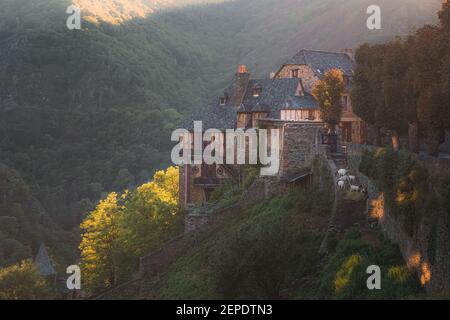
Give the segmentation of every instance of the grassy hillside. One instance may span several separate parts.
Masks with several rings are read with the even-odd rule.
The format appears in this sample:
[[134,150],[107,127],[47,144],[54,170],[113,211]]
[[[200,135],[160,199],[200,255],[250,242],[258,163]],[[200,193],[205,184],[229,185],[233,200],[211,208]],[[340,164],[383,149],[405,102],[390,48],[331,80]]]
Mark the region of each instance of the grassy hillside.
[[[377,230],[364,234],[355,229],[349,229],[343,234],[328,240],[328,255],[322,255],[318,253],[328,222],[331,207],[328,187],[313,193],[300,190],[295,191],[288,195],[273,198],[257,205],[250,207],[238,218],[229,219],[224,226],[212,233],[175,262],[159,279],[146,279],[141,289],[141,296],[131,298],[162,299],[339,299],[398,299],[411,298],[423,292],[415,275],[406,268],[398,248],[385,239]],[[367,275],[366,270],[369,265],[379,265],[382,271],[382,290],[369,291],[366,286]]]

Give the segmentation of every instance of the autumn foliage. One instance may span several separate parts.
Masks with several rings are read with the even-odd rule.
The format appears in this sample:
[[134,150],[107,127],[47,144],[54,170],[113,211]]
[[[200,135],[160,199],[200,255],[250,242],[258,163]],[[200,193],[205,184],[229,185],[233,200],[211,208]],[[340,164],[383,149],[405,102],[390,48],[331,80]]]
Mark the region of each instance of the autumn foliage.
[[340,121],[342,110],[342,102],[341,97],[345,88],[343,74],[341,70],[337,69],[333,69],[325,73],[324,77],[317,84],[313,90],[313,95],[318,102],[320,109],[322,120],[333,130]]
[[125,191],[121,194],[111,193],[103,200],[97,206],[86,218],[81,225],[82,233],[82,241],[80,245],[83,288],[90,294],[113,286],[130,278],[137,270],[140,256],[158,249],[166,241],[182,232],[182,218],[179,213],[178,202],[178,168],[171,167],[164,171],[158,171],[154,176],[152,181],[139,187],[134,191]]

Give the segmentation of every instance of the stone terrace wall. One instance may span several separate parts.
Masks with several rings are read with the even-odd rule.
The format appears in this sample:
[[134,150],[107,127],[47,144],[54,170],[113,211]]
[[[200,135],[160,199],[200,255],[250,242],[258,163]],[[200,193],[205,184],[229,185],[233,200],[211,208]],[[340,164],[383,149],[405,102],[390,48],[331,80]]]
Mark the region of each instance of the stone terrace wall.
[[[349,165],[355,173],[362,184],[368,187],[369,199],[372,209],[370,213],[371,218],[377,219],[383,231],[391,241],[398,244],[402,254],[408,266],[417,270],[418,275],[421,282],[429,292],[441,292],[450,289],[450,244],[449,239],[450,229],[442,217],[436,222],[437,230],[435,230],[435,240],[434,245],[428,236],[432,232],[430,224],[426,220],[422,220],[419,224],[419,228],[412,236],[406,233],[404,225],[400,217],[394,215],[390,208],[386,204],[383,194],[374,182],[358,170],[363,148],[375,148],[370,146],[352,145],[348,145],[348,157]],[[431,175],[442,172],[449,172],[449,161],[423,156],[416,156],[416,159],[421,160]],[[434,247],[434,257],[429,257],[429,253],[432,246]]]
[[280,176],[289,176],[296,173],[305,168],[311,167],[315,157],[323,151],[319,143],[319,135],[321,127],[317,125],[301,123],[288,123],[283,128],[283,142],[280,167]]

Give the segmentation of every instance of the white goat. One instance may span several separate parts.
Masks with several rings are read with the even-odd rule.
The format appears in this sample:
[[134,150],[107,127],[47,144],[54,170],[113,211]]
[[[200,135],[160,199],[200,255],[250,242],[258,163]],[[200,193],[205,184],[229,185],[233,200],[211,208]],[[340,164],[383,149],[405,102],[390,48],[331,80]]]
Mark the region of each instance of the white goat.
[[355,182],[356,181],[356,177],[352,175],[349,175],[348,178],[350,182]]
[[342,191],[345,187],[345,182],[341,180],[339,180],[338,182],[338,186]]
[[338,175],[341,176],[341,177],[346,175],[347,174],[347,170],[345,169],[341,169],[339,170],[338,171]]
[[360,191],[360,187],[355,185],[350,185],[350,192],[358,192]]

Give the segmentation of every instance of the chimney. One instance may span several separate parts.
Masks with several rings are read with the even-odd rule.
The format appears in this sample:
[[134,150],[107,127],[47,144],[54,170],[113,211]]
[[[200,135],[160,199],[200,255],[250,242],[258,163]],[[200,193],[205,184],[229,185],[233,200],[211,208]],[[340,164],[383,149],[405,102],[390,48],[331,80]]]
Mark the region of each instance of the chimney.
[[247,68],[245,65],[239,65],[238,68],[235,78],[234,90],[233,95],[233,104],[235,107],[239,107],[242,103],[247,87],[250,78],[250,74],[248,73]]
[[277,73],[274,72],[270,72],[269,76],[271,78],[269,79],[274,79],[275,78],[275,74]]
[[348,49],[343,49],[342,52],[343,53],[347,54],[353,61],[354,57],[353,49],[350,49],[346,48]]
[[238,65],[238,69],[237,73],[240,74],[244,74],[248,73],[247,68],[245,65]]

